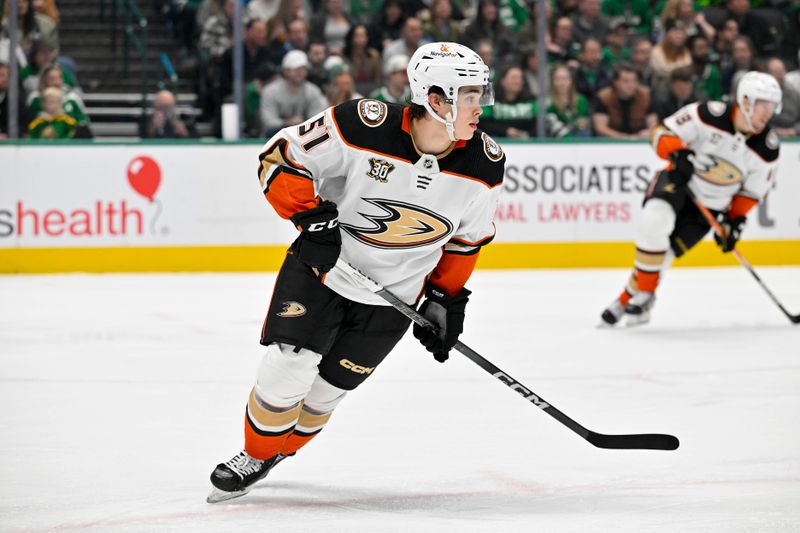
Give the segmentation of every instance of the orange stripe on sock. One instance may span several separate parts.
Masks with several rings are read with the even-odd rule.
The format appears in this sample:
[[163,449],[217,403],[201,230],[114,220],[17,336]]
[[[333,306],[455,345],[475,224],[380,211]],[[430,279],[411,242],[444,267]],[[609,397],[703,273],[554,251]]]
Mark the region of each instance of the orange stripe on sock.
[[285,434],[272,436],[261,435],[254,430],[246,414],[245,419],[245,451],[254,458],[261,460],[269,459],[279,453],[287,440],[292,433],[289,429]]
[[646,292],[655,292],[658,285],[660,274],[659,272],[647,272],[637,269],[637,280],[638,290]]
[[312,434],[299,434],[294,432],[287,438],[280,451],[283,455],[289,455],[295,453],[313,439],[320,432],[318,431]]
[[621,294],[619,295],[618,299],[623,306],[627,305],[631,297],[631,296],[627,289],[623,290]]

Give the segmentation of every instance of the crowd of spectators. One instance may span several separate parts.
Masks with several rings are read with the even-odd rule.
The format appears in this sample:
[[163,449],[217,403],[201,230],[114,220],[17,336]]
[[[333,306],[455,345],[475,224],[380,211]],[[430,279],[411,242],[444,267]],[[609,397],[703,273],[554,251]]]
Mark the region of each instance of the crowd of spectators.
[[[473,48],[491,68],[496,97],[495,106],[485,109],[480,126],[494,136],[508,138],[601,136],[619,138],[643,138],[657,122],[690,102],[710,100],[732,100],[740,76],[751,69],[774,72],[785,93],[783,111],[774,121],[780,135],[800,136],[800,74],[797,70],[800,38],[800,1],[770,0],[761,3],[742,0],[550,0],[545,33],[546,65],[538,65],[536,3],[529,0],[251,0],[244,8],[248,135],[262,137],[305,118],[328,105],[364,96],[405,104],[410,96],[405,69],[409,58],[422,43],[441,40],[456,41]],[[169,3],[175,26],[186,47],[185,54],[199,57],[202,71],[210,73],[205,82],[207,112],[217,116],[221,104],[232,99],[230,62],[234,0],[204,0],[200,2]],[[546,107],[543,111],[546,131],[537,131],[540,89],[537,82],[539,68],[546,68]],[[191,25],[179,26],[188,11],[195,19]],[[192,39],[179,31],[195,31]]]
[[[538,27],[536,0],[250,0],[243,5],[246,136],[262,138],[287,125],[299,123],[329,105],[365,96],[396,103],[409,102],[410,94],[405,68],[411,55],[423,43],[441,40],[461,42],[476,51],[491,69],[497,102],[481,116],[481,128],[500,138],[585,137],[643,138],[654,124],[690,101],[732,100],[740,77],[751,68],[772,73],[783,87],[785,105],[773,122],[780,136],[800,136],[800,0],[549,0],[547,5],[545,65],[540,65],[536,48]],[[25,59],[22,72],[27,106],[23,123],[53,123],[43,129],[44,135],[90,135],[85,110],[69,59],[59,57],[58,14],[54,0],[17,0],[20,8],[21,53]],[[164,21],[182,47],[181,58],[197,63],[198,89],[205,117],[212,122],[215,136],[221,133],[221,106],[233,100],[233,18],[237,0],[151,0],[164,15]],[[172,126],[168,114],[142,126],[142,137],[191,136],[190,128]],[[546,68],[546,108],[539,110],[538,72]],[[0,46],[0,103],[4,97],[4,61]],[[536,131],[539,112],[544,114],[545,131]],[[60,93],[61,109],[51,107],[56,94]],[[169,107],[162,93],[160,107]]]
[[0,26],[0,139],[8,137],[7,126],[9,113],[16,112],[21,136],[38,139],[92,138],[89,121],[75,73],[75,65],[71,59],[60,54],[59,26],[61,21],[55,0],[8,0],[17,2],[18,24],[17,29],[18,45],[15,51],[19,67],[19,104],[16,110],[11,110],[8,103],[9,59],[11,53],[8,35],[8,1],[3,1],[2,22]]

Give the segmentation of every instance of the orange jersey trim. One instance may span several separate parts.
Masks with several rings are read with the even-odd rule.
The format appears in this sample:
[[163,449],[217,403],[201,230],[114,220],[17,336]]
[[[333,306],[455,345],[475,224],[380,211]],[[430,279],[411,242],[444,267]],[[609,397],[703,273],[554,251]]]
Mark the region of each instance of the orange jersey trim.
[[448,292],[451,296],[455,296],[465,285],[475,268],[479,253],[469,255],[453,254],[444,253],[430,277],[430,282],[434,285]]
[[676,135],[672,132],[666,131],[659,138],[655,148],[657,155],[663,159],[668,159],[673,152],[686,148],[686,144]]
[[758,203],[758,200],[742,195],[735,195],[732,200],[729,208],[727,212],[728,216],[733,219],[737,218],[741,216],[746,216],[749,211]]
[[265,196],[280,217],[288,220],[297,213],[316,207],[318,204],[312,180],[285,172],[280,172],[270,184]]

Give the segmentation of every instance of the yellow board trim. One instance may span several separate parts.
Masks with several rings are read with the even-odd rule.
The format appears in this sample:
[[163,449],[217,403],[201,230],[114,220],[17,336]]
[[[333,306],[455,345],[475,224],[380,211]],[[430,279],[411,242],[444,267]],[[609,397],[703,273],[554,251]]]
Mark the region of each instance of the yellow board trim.
[[[286,246],[188,246],[184,247],[92,248],[0,248],[0,274],[76,272],[100,273],[119,272],[252,272],[277,271],[285,257]],[[632,267],[635,253],[635,246],[629,242],[585,242],[581,243],[493,243],[482,250],[477,268],[488,269],[541,268],[603,268]],[[770,241],[747,241],[740,244],[741,253],[754,265],[800,265],[800,240],[774,240]],[[713,242],[702,242],[685,256],[675,262],[675,266],[731,266],[739,264],[732,254],[722,254]]]

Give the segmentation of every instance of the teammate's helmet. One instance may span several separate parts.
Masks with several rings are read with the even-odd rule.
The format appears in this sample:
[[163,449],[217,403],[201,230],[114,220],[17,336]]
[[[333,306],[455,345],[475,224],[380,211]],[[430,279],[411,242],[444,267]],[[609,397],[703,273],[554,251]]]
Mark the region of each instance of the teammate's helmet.
[[751,107],[755,104],[756,100],[764,100],[776,103],[775,114],[780,113],[782,106],[782,91],[776,79],[772,76],[765,73],[754,71],[750,71],[745,74],[738,83],[736,95],[736,102],[742,110],[745,97],[748,99]]

